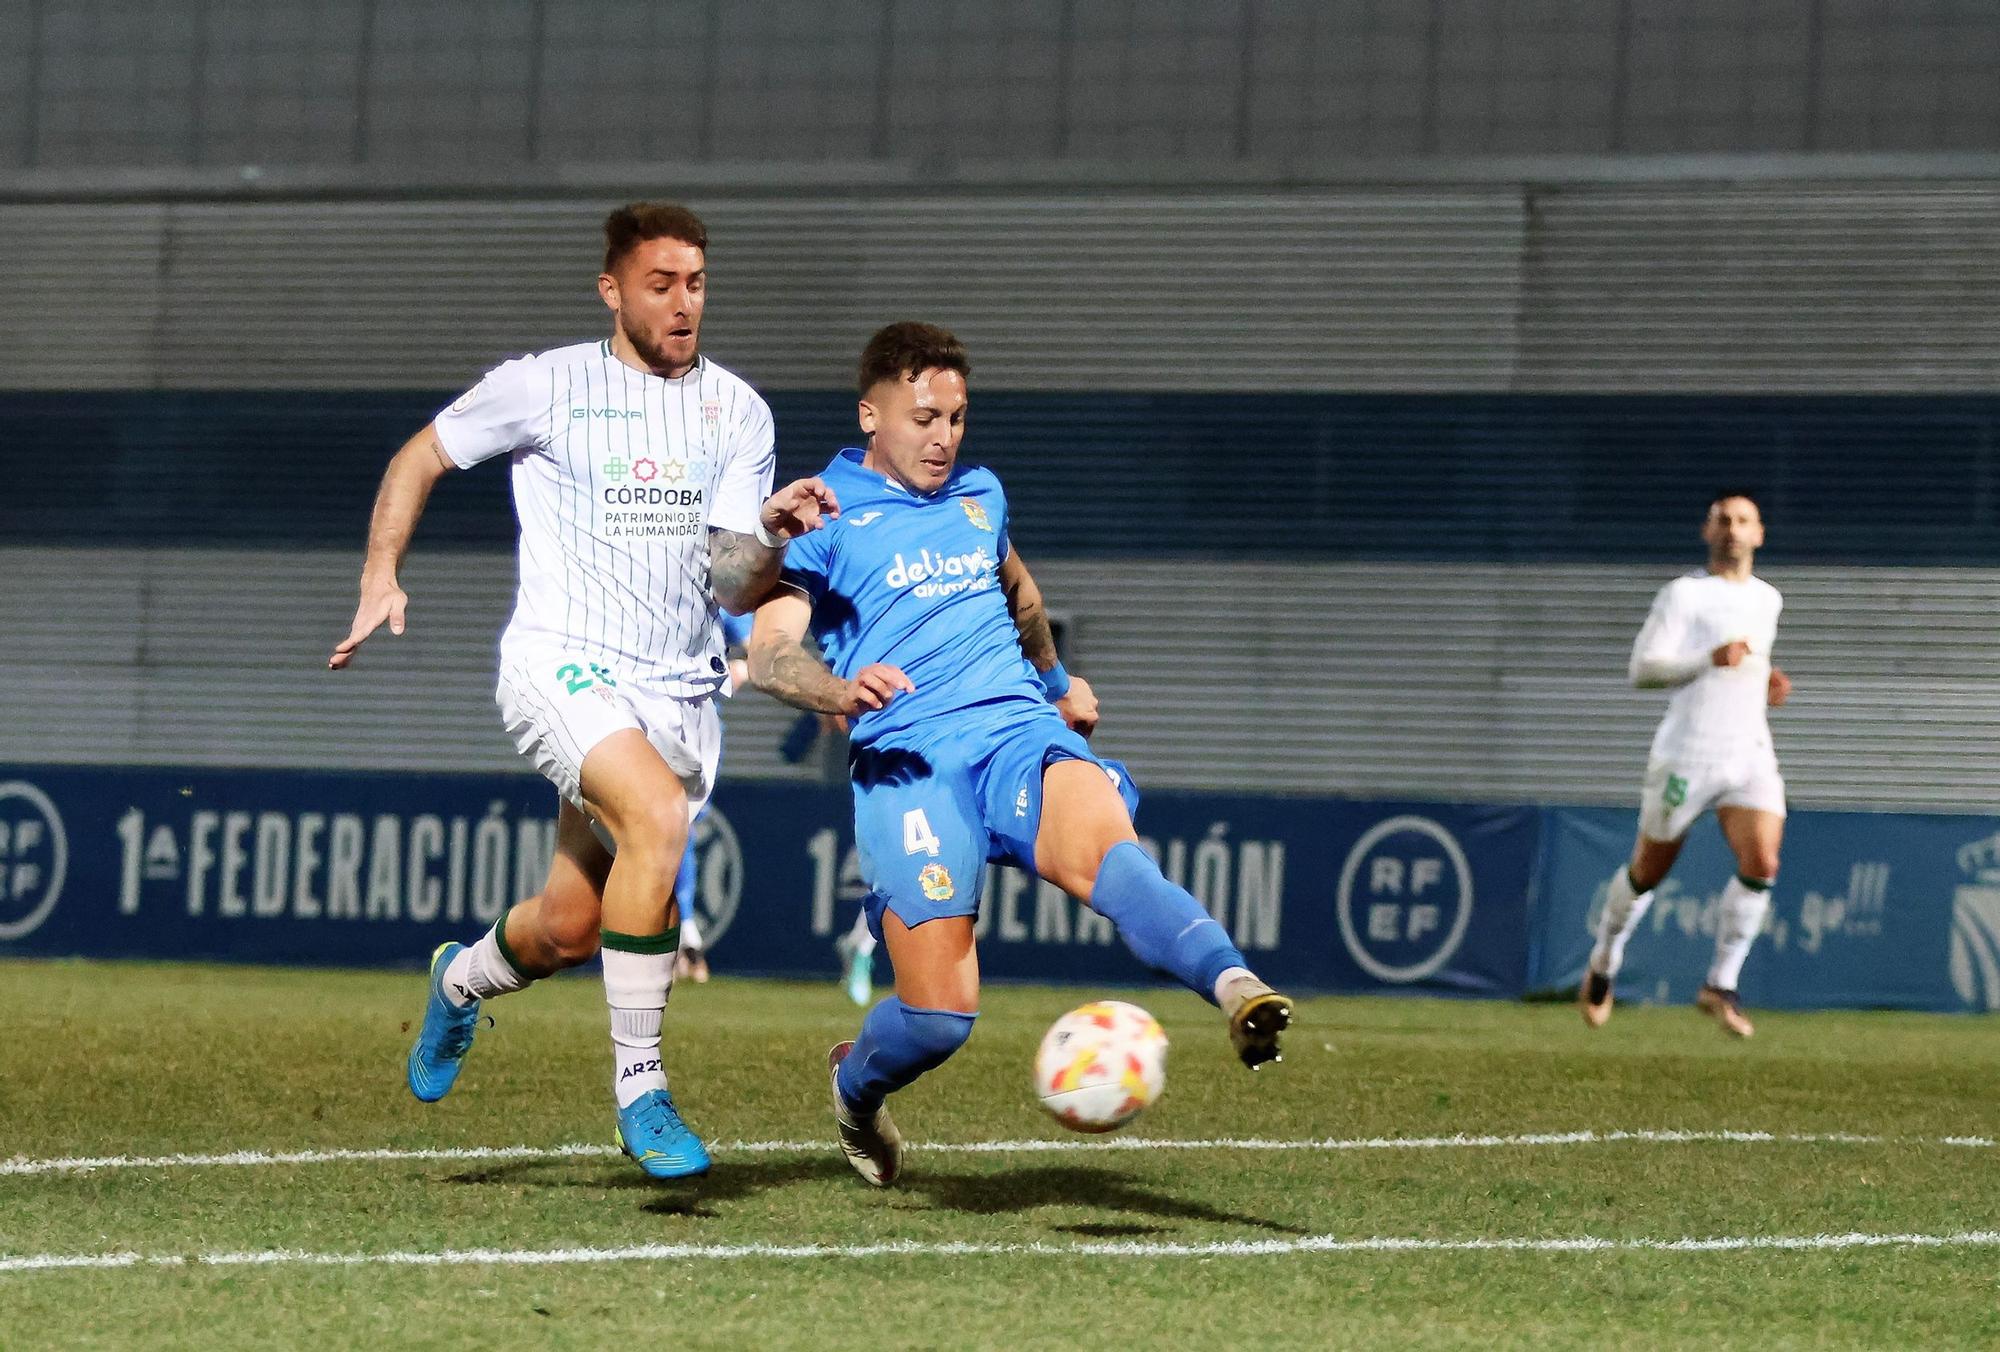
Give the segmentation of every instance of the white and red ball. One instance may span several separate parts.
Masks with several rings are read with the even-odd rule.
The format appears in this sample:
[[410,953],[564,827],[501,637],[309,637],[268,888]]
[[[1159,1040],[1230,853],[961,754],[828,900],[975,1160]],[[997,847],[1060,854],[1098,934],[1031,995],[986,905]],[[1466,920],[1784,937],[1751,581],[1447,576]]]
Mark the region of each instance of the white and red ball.
[[1036,1090],[1043,1107],[1065,1125],[1080,1132],[1101,1133],[1119,1128],[1159,1098],[1164,1089],[1168,1039],[1157,1020],[1141,1007],[1121,1001],[1098,1001],[1080,1007],[1057,1019],[1043,1038],[1036,1059]]

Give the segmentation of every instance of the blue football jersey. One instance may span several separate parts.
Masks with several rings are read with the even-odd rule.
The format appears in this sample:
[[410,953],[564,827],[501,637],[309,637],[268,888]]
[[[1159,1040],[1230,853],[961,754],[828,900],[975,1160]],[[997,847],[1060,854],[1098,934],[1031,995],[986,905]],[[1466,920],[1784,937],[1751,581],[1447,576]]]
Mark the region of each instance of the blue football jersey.
[[899,740],[938,717],[973,707],[1020,700],[1044,705],[1043,692],[1023,654],[998,576],[1007,551],[1007,501],[997,476],[983,467],[960,465],[936,492],[923,496],[862,464],[863,450],[843,449],[821,476],[837,495],[843,513],[828,526],[789,544],[781,579],[813,602],[812,632],[833,671],[847,680],[869,664],[886,663],[902,669],[917,687],[855,721],[851,736],[857,746]]

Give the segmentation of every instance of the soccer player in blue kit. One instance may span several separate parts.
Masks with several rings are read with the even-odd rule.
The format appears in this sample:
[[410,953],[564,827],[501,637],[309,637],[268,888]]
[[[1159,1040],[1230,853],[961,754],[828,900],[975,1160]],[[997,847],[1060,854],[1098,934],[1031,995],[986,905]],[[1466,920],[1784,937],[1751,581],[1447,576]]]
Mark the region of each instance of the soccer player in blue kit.
[[[949,1058],[970,1036],[980,990],[973,928],[981,868],[989,860],[1019,863],[1105,915],[1141,962],[1170,974],[1224,1011],[1234,1049],[1250,1068],[1279,1057],[1279,1037],[1292,1018],[1291,1002],[1254,976],[1224,930],[1192,895],[1169,881],[1136,842],[1129,777],[1091,752],[1083,735],[1097,722],[1094,694],[1059,666],[1039,591],[1008,539],[1008,501],[992,471],[956,463],[966,420],[968,359],[958,339],[935,325],[901,322],[876,332],[861,357],[859,417],[867,448],[842,450],[822,476],[841,504],[838,520],[789,544],[779,586],[758,608],[749,653],[753,683],[784,702],[852,719],[850,765],[870,916],[894,965],[895,993],[869,1010],[858,1037],[828,1053],[841,1150],[868,1183],[886,1187],[899,1175],[903,1143],[883,1100]],[[825,660],[802,646],[810,631]]]

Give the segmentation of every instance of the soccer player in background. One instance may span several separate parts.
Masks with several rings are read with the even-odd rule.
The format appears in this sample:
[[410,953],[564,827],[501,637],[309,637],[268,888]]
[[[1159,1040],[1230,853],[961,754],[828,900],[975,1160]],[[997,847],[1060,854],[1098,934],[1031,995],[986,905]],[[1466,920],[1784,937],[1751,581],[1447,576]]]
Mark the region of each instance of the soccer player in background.
[[866,1007],[873,996],[873,962],[878,944],[869,922],[869,908],[865,903],[858,909],[852,925],[836,939],[834,947],[842,969],[841,984],[849,999],[858,1006]]
[[661,1030],[677,949],[674,884],[693,817],[712,791],[721,729],[716,703],[726,672],[715,603],[748,611],[776,580],[785,540],[815,529],[836,504],[816,480],[801,480],[773,495],[774,431],[766,402],[742,380],[699,354],[706,279],[706,228],[690,210],[640,202],[610,213],[599,293],[612,315],[612,336],[502,363],[410,439],[390,462],[375,504],[354,622],[328,663],[339,670],[381,624],[401,635],[408,601],[395,575],[433,485],[449,471],[507,455],[519,528],[519,588],[501,643],[497,703],[514,744],[560,791],[556,852],[546,885],[469,946],[447,942],[433,956],[426,1013],[405,1067],[410,1092],[427,1103],[449,1093],[472,1040],[481,1004],[601,953],[613,1049],[619,1144],[653,1177],[697,1175],[710,1165],[704,1145],[679,1117],[662,1069]]
[[[679,918],[679,945],[675,963],[675,977],[705,984],[711,976],[697,904],[698,859],[691,837],[689,845],[683,852],[675,889]],[[747,642],[752,622],[750,617],[722,611],[718,616],[729,677],[725,690],[732,694],[748,685],[747,661],[737,654]],[[694,821],[698,824],[709,808],[705,805]]]
[[[1009,542],[1007,499],[991,470],[957,464],[967,407],[968,356],[953,335],[931,324],[896,323],[874,334],[860,359],[858,413],[867,448],[842,450],[821,477],[843,503],[841,523],[792,546],[778,587],[758,610],[749,653],[754,684],[795,706],[850,718],[857,840],[870,893],[870,918],[892,960],[896,992],[871,1008],[856,1039],[829,1052],[833,1105],[843,1153],[868,1183],[887,1187],[901,1170],[902,1141],[883,1100],[944,1061],[971,1035],[980,996],[974,925],[981,866],[991,858],[1026,867],[1104,914],[1136,956],[1223,1008],[1237,1054],[1251,1068],[1276,1057],[1292,1004],[1253,975],[1225,932],[1193,896],[1169,881],[1136,842],[1122,769],[1093,756],[1084,738],[1098,717],[1093,692],[1061,669],[1038,588]],[[810,630],[826,660],[802,646]]]
[[[871,1001],[873,989],[873,962],[878,942],[868,923],[868,907],[864,904],[857,908],[852,924],[837,937],[833,946],[840,967],[842,988],[854,1004],[866,1008]],[[837,736],[844,740],[847,732],[847,720],[841,716],[807,711],[801,713],[781,744],[781,754],[790,763],[797,764],[813,753],[823,739]]]
[[1696,1004],[1730,1034],[1747,1039],[1755,1030],[1741,1010],[1736,986],[1746,956],[1762,925],[1777,872],[1787,803],[1765,712],[1788,698],[1792,683],[1771,661],[1782,600],[1777,590],[1752,574],[1754,556],[1766,536],[1758,504],[1748,494],[1730,492],[1711,502],[1702,533],[1710,554],[1707,569],[1673,580],[1660,591],[1634,646],[1628,674],[1635,687],[1673,690],[1652,747],[1642,791],[1639,832],[1629,864],[1614,875],[1580,992],[1582,1017],[1593,1029],[1608,1021],[1625,947],[1679,854],[1686,832],[1711,807],[1736,860],[1738,870],[1723,891],[1718,911],[1714,958]]

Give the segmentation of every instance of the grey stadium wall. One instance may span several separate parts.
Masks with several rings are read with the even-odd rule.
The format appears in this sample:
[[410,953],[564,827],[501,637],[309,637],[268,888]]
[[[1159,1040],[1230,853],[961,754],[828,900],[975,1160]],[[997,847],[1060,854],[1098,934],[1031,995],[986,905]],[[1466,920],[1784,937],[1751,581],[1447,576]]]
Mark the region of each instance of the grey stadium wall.
[[[861,336],[888,319],[918,314],[957,329],[972,347],[981,388],[1033,390],[1942,393],[2000,388],[2000,180],[1722,183],[1507,183],[1183,191],[940,191],[911,202],[907,188],[702,193],[689,199],[711,225],[712,310],[704,330],[708,348],[763,389],[845,388]],[[455,389],[502,356],[603,331],[594,285],[606,197],[586,200],[0,203],[0,389]]]
[[[833,389],[846,385],[851,350],[875,323],[916,313],[954,326],[973,348],[978,389],[1453,394],[1986,394],[2000,385],[2000,187],[1969,181],[1843,183],[1489,183],[1189,192],[957,191],[911,206],[854,192],[713,192],[695,197],[715,235],[709,351],[766,389]],[[1154,785],[1523,801],[1630,800],[1659,700],[1623,687],[1625,653],[1653,590],[1675,570],[1662,565],[1231,561],[1222,547],[1203,560],[1037,556],[1033,561],[1108,704],[1104,746]],[[502,356],[603,330],[592,282],[603,199],[0,203],[0,391],[450,389]],[[5,543],[0,563],[0,761],[478,769],[515,766],[491,703],[492,642],[511,599],[511,557],[485,549],[412,552],[412,631],[337,678],[323,672],[324,653],[347,625],[365,521],[356,516],[352,550]],[[2000,689],[1991,661],[2000,572],[1981,568],[1816,567],[1773,570],[1789,601],[1778,654],[1800,685],[1776,732],[1797,802],[1829,806],[1994,809]],[[731,703],[727,775],[798,776],[773,750],[788,715],[749,694]],[[1689,520],[1661,520],[1657,530],[1698,556]]]
[[[1600,565],[1162,564],[1049,559],[1034,564],[1107,708],[1099,743],[1150,785],[1479,801],[1620,802],[1633,796],[1661,698],[1624,687],[1623,664],[1662,570]],[[374,639],[351,671],[326,673],[323,660],[350,617],[358,554],[209,550],[44,550],[0,550],[0,634],[0,761],[472,770],[518,768],[493,706],[493,638],[513,599],[510,554],[414,552],[403,578],[413,600],[408,634]],[[1992,618],[2000,606],[2000,574],[1989,570],[1810,568],[1770,573],[1788,600],[1779,658],[1798,681],[1798,699],[1773,722],[1795,800],[1807,805],[1947,810],[1994,805],[1994,747],[2000,743],[2000,685],[1992,671]],[[727,704],[726,776],[806,777],[776,753],[793,713],[752,692]]]

